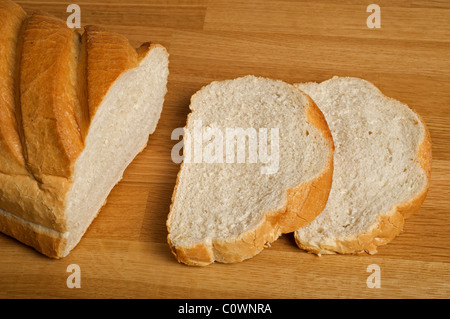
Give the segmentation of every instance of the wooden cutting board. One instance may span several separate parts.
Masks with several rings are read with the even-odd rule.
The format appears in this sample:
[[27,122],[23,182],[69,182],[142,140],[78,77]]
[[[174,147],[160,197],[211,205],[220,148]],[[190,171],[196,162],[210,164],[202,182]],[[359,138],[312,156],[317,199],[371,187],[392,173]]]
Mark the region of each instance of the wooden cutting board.
[[[161,0],[97,1],[79,0],[82,24],[101,24],[128,37],[134,46],[146,41],[158,42],[166,46],[170,54],[170,76],[164,108],[157,130],[150,138],[148,146],[132,163],[126,171],[123,179],[112,191],[105,206],[80,243],[67,258],[52,260],[0,233],[0,298],[330,298],[450,298],[450,2],[445,0],[413,0],[377,1],[380,8],[381,28],[368,28],[367,19],[371,13],[365,10],[372,1],[316,1],[261,1],[247,0],[215,1]],[[210,81],[237,77],[252,74],[280,79],[292,83],[308,81],[323,81],[335,75],[361,77],[371,81],[387,95],[406,103],[422,115],[430,131],[433,143],[433,166],[431,188],[422,208],[406,222],[403,233],[387,246],[380,247],[377,255],[335,255],[318,257],[297,249],[292,234],[285,235],[254,258],[238,264],[214,264],[204,268],[190,267],[177,263],[166,242],[166,219],[179,166],[171,161],[171,149],[178,141],[171,141],[172,130],[185,125],[190,96]],[[66,20],[68,1],[18,1],[28,13],[38,8]],[[81,288],[67,288],[68,265],[79,265]],[[366,282],[379,273],[380,288],[370,288]],[[369,265],[377,265],[380,272],[371,273]]]

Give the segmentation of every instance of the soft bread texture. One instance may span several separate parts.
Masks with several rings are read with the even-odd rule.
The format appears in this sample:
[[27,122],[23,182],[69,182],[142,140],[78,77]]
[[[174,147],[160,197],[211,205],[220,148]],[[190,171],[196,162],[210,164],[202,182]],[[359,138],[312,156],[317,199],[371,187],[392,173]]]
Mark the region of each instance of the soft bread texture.
[[377,252],[377,247],[388,243],[402,231],[405,219],[409,217],[419,209],[425,198],[429,187],[431,170],[431,140],[426,125],[420,117],[406,105],[384,95],[371,83],[362,79],[346,77],[335,77],[322,83],[305,83],[295,85],[300,89],[312,97],[324,114],[330,128],[335,145],[333,182],[327,205],[321,214],[312,223],[295,231],[295,239],[299,247],[316,254],[329,254],[338,253],[347,254],[365,252],[372,254]]
[[124,37],[95,26],[86,26],[82,37],[77,31],[67,28],[64,22],[43,12],[35,12],[29,16],[17,5],[9,1],[0,1],[1,33],[7,36],[1,38],[0,51],[6,54],[0,69],[0,155],[0,231],[34,248],[49,257],[58,258],[66,256],[77,244],[105,202],[110,191],[121,178],[125,169],[137,154],[145,148],[149,136],[155,129],[160,116],[166,91],[168,72],[168,53],[162,45],[146,43],[135,51]]
[[[283,233],[291,232],[311,222],[325,206],[331,185],[333,166],[333,144],[328,126],[321,112],[311,99],[293,86],[281,81],[252,76],[245,76],[238,79],[213,82],[200,90],[191,99],[190,112],[185,129],[185,137],[195,135],[195,121],[201,120],[203,127],[226,132],[226,128],[240,128],[245,129],[279,128],[279,168],[274,174],[261,174],[261,163],[250,163],[247,159],[244,163],[220,161],[212,163],[185,162],[181,165],[172,199],[172,203],[167,222],[169,245],[178,261],[189,265],[204,266],[216,261],[226,263],[239,262],[254,256]],[[203,148],[211,141],[203,141]],[[268,137],[268,143],[275,143]],[[235,156],[237,148],[232,148]]]

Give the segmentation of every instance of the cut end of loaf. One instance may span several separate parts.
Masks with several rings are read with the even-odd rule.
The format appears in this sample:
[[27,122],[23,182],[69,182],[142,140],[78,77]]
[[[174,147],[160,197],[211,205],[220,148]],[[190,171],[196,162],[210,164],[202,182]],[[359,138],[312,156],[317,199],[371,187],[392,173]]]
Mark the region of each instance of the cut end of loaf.
[[129,70],[122,74],[114,83],[99,106],[86,138],[86,147],[77,162],[73,186],[67,201],[68,226],[71,230],[68,239],[68,244],[65,251],[66,255],[76,245],[103,205],[112,188],[121,180],[124,171],[138,153],[144,149],[147,144],[149,135],[153,133],[158,123],[167,89],[168,69],[168,54],[165,48],[159,45],[152,45],[137,67]]

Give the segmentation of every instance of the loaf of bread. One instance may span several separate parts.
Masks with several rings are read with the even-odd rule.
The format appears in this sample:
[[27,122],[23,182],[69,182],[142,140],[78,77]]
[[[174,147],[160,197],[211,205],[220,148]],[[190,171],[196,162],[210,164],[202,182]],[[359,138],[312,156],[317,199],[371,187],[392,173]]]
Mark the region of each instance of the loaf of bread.
[[342,77],[336,77],[321,83],[306,83],[295,85],[313,98],[324,114],[330,128],[335,145],[333,182],[327,205],[321,214],[311,223],[295,231],[295,238],[299,247],[317,254],[376,252],[378,246],[386,244],[402,231],[405,219],[418,210],[425,198],[430,184],[431,162],[431,140],[426,126],[422,118],[406,105],[384,95],[370,82],[358,78]]
[[[226,263],[239,262],[254,256],[283,233],[291,232],[311,222],[324,208],[330,191],[333,168],[333,144],[330,132],[323,115],[311,99],[293,86],[281,81],[251,76],[246,76],[237,79],[213,82],[200,90],[191,99],[191,111],[185,129],[184,141],[191,141],[184,144],[183,153],[185,157],[180,169],[172,199],[172,203],[167,222],[169,245],[178,261],[190,265],[204,266],[216,261]],[[236,133],[236,139],[228,139],[230,131]],[[268,155],[272,157],[273,162],[263,159]],[[239,159],[239,151],[246,155]],[[186,154],[192,154],[187,162]],[[252,158],[252,148],[256,155]]]
[[131,47],[127,39],[120,35],[95,26],[86,26],[82,34],[67,27],[65,22],[42,12],[36,12],[28,16],[21,7],[8,0],[0,0],[0,34],[0,112],[0,231],[34,248],[41,253],[54,258],[64,257],[75,247],[105,202],[110,191],[121,178],[125,169],[137,154],[145,148],[150,134],[155,130],[163,106],[168,74],[168,53],[162,45],[145,43],[136,50]]

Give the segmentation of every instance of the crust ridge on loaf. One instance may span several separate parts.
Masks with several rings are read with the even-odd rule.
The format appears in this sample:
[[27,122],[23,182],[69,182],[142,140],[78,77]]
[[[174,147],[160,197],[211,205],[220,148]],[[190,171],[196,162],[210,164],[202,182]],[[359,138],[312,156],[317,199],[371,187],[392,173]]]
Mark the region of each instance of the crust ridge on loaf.
[[[204,127],[225,129],[230,127],[255,128],[280,128],[280,169],[272,176],[259,174],[259,166],[249,163],[182,163],[173,193],[171,207],[167,222],[169,246],[178,261],[189,265],[204,266],[216,261],[226,263],[240,262],[256,255],[283,233],[291,232],[311,222],[324,208],[331,185],[333,166],[333,142],[326,122],[321,112],[310,98],[287,83],[253,76],[247,76],[233,80],[217,81],[204,87],[191,98],[191,112],[188,118],[184,133],[193,133],[194,122],[202,119]],[[299,153],[289,153],[292,146]],[[277,180],[277,184],[270,185],[272,179]],[[297,145],[298,140],[303,141]]]
[[0,39],[0,55],[3,59],[3,63],[0,64],[0,90],[1,94],[0,113],[0,173],[9,174],[26,174],[25,163],[22,146],[20,138],[18,120],[16,115],[15,98],[15,77],[10,74],[17,74],[16,60],[16,56],[18,37],[22,23],[26,16],[25,11],[18,5],[9,1],[2,1],[0,4],[0,21],[2,21],[2,36]]
[[324,114],[329,125],[336,146],[333,184],[327,204],[321,215],[308,225],[295,231],[295,240],[299,247],[315,254],[331,254],[335,253],[348,254],[364,252],[372,254],[377,252],[377,247],[388,243],[402,232],[405,219],[412,215],[419,209],[426,197],[430,182],[432,154],[430,134],[422,118],[406,105],[386,96],[370,82],[357,78],[335,77],[321,83],[304,83],[295,85],[312,97]]
[[138,49],[132,48],[127,39],[120,35],[96,26],[86,26],[82,36],[77,30],[68,28],[65,22],[44,12],[37,11],[27,16],[21,7],[9,0],[0,0],[1,33],[0,50],[3,60],[0,71],[0,231],[32,247],[49,257],[58,258],[65,257],[78,242],[103,205],[110,191],[121,178],[124,170],[136,155],[145,148],[149,136],[154,130],[159,119],[166,91],[168,72],[168,54],[163,46],[145,43]]
[[50,175],[68,178],[72,175],[75,161],[83,148],[83,143],[75,116],[76,112],[80,109],[80,103],[76,94],[77,74],[77,59],[80,43],[79,34],[73,29],[67,28],[65,22],[42,12],[35,12],[25,20],[22,36],[22,53],[20,67],[20,87],[19,92],[22,123],[24,135],[24,145],[28,169],[36,179],[42,180],[42,175]]

